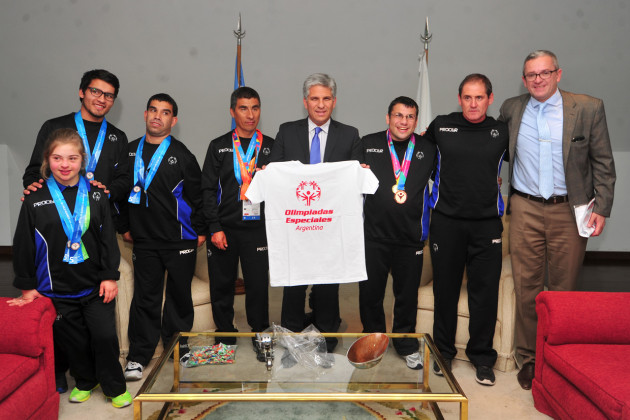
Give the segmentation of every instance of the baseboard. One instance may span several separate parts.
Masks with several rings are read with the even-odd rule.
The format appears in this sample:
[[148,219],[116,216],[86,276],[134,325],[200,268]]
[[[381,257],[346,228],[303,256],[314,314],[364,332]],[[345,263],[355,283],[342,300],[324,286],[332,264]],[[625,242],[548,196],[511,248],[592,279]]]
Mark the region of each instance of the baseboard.
[[600,251],[587,251],[585,255],[584,264],[591,264],[595,265],[600,264],[624,264],[622,265],[630,264],[630,252],[622,252]]

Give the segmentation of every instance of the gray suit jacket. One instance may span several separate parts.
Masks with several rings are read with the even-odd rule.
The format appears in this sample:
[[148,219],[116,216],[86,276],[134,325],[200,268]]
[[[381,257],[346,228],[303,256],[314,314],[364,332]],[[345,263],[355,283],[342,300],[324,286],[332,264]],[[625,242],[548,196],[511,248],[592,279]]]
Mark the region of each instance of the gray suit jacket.
[[[572,209],[577,205],[586,204],[595,196],[594,212],[608,218],[612,208],[616,175],[604,108],[603,100],[586,95],[572,93],[560,90],[563,101],[563,162],[569,202]],[[517,140],[523,114],[530,97],[529,93],[506,100],[501,107],[499,119],[507,123],[509,128],[509,150],[510,162],[514,159]],[[510,165],[510,186],[512,181],[513,165]]]
[[[310,155],[308,125],[308,118],[296,121],[284,123],[281,125],[275,139],[271,154],[270,162],[276,162],[296,160],[308,165],[310,161]],[[359,136],[358,130],[354,127],[346,125],[331,119],[324,154],[323,162],[334,162],[348,160],[357,160],[363,163],[363,153]]]

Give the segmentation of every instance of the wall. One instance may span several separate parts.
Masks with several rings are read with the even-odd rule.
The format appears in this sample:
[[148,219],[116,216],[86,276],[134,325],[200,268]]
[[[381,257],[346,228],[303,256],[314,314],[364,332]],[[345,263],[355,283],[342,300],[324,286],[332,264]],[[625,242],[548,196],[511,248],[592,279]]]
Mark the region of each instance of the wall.
[[[78,84],[84,70],[103,67],[115,73],[121,80],[121,93],[107,119],[125,131],[132,140],[144,133],[142,115],[148,96],[161,91],[170,92],[179,103],[180,118],[174,134],[185,142],[202,163],[209,141],[229,129],[229,95],[233,86],[235,39],[232,33],[240,10],[246,35],[243,41],[244,80],[262,94],[262,131],[273,136],[281,122],[305,117],[300,94],[303,77],[319,70],[335,76],[339,86],[337,108],[333,117],[358,127],[362,135],[383,129],[387,104],[397,95],[416,96],[417,72],[425,16],[429,16],[433,36],[429,55],[432,101],[434,115],[457,110],[456,87],[467,73],[480,72],[487,74],[494,83],[495,101],[488,112],[496,116],[502,101],[525,91],[520,80],[522,60],[532,49],[547,48],[557,52],[564,71],[561,88],[602,97],[606,104],[609,125],[615,153],[630,151],[625,135],[630,129],[630,121],[625,114],[629,86],[627,74],[630,62],[626,44],[630,36],[630,7],[627,1],[598,2],[591,0],[533,0],[529,2],[480,0],[418,1],[321,0],[317,2],[286,0],[236,0],[228,2],[199,0],[112,0],[105,2],[70,0],[25,0],[4,3],[0,17],[0,98],[0,123],[3,128],[0,144],[6,144],[16,168],[25,168],[38,130],[44,120],[79,109]],[[614,217],[620,208],[618,199],[606,233],[597,246],[600,250],[627,250],[628,224]],[[2,196],[19,202],[21,175],[21,169],[8,175],[12,190],[0,189]],[[618,170],[627,174],[628,158],[618,163]],[[10,210],[9,222],[14,227],[18,210]],[[10,235],[0,235],[0,245],[10,244]],[[0,167],[0,176],[12,171]]]

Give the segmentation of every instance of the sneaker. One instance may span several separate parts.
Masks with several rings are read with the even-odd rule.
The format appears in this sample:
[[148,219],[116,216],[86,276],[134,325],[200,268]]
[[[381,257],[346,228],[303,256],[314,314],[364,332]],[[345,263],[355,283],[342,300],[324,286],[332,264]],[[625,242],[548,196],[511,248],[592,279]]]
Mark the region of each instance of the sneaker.
[[142,378],[143,366],[139,363],[131,361],[128,361],[124,371],[124,376],[126,381],[134,381],[141,380]]
[[416,352],[409,355],[405,356],[404,357],[405,360],[408,368],[415,370],[419,370],[423,368],[422,357],[422,355],[418,352]]
[[79,390],[77,387],[73,388],[69,397],[69,401],[73,403],[81,403],[87,401],[91,396],[92,391],[98,387],[98,383],[95,387],[89,390]]
[[[438,361],[434,361],[433,367],[433,371],[435,375],[440,376],[444,376],[444,373],[440,368],[437,362]],[[444,364],[446,369],[450,371],[451,371],[452,367],[452,359],[444,359]]]
[[56,387],[56,391],[60,394],[62,394],[68,391],[68,386],[66,377],[65,372],[64,373],[60,373],[55,375]]
[[492,367],[486,366],[476,366],[476,376],[475,378],[477,382],[483,385],[491,386],[495,384],[495,376]]
[[126,392],[116,397],[107,397],[107,399],[111,399],[112,405],[116,408],[121,408],[129,406],[132,404],[132,398],[131,394],[127,391],[124,391]]

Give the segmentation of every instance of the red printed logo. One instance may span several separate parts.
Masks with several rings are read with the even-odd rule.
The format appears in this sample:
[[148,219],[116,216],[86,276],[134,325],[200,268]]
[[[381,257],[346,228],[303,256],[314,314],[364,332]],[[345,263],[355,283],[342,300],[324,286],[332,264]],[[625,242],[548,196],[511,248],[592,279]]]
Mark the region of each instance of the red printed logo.
[[310,206],[313,201],[318,201],[321,196],[321,189],[316,182],[312,181],[301,181],[296,190],[296,195],[297,199],[305,203],[306,206]]

